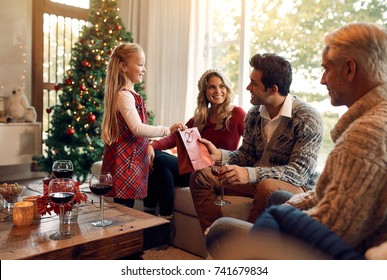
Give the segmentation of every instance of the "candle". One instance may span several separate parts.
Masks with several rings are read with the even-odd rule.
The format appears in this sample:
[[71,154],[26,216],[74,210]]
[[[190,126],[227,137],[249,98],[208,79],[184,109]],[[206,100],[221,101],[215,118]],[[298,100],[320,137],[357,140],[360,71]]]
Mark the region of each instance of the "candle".
[[32,202],[33,204],[34,211],[33,218],[34,219],[36,220],[41,218],[41,215],[38,213],[37,200],[39,197],[40,196],[28,196],[24,198],[23,201]]
[[13,214],[13,221],[15,226],[23,226],[32,224],[34,212],[34,207],[32,202],[22,201],[24,202],[18,202],[14,203]]

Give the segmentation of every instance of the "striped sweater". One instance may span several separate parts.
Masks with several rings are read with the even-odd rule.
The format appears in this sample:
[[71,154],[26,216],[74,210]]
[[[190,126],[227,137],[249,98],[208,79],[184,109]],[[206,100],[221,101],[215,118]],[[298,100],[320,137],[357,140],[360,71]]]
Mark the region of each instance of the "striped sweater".
[[338,122],[331,133],[335,146],[328,158],[324,169],[317,183],[315,190],[301,195],[296,195],[289,200],[290,204],[304,210],[311,216],[334,231],[341,237],[361,252],[365,252],[368,248],[379,244],[387,240],[387,83],[373,89],[351,106]]
[[266,178],[276,179],[309,189],[313,188],[316,182],[317,174],[316,169],[318,156],[323,137],[323,122],[319,112],[309,104],[296,97],[292,105],[292,118],[282,118],[280,123],[269,142],[265,140],[263,125],[263,119],[260,115],[259,106],[255,106],[250,109],[245,119],[245,131],[243,137],[243,143],[237,151],[222,151],[222,158],[226,160],[231,164],[247,167],[249,175],[249,183],[257,183]]

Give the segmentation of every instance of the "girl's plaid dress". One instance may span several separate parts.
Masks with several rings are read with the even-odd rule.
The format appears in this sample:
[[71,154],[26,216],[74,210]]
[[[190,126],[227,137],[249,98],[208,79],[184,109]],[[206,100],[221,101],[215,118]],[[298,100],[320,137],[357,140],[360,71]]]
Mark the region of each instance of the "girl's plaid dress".
[[[147,189],[149,168],[149,163],[147,151],[148,139],[147,137],[141,137],[134,135],[127,125],[120,112],[117,112],[119,129],[119,136],[113,144],[109,145],[105,145],[102,167],[102,172],[111,172],[113,179],[113,190],[108,195],[116,198],[125,199],[140,199],[146,197],[147,193]],[[148,122],[145,105],[141,96],[133,91],[129,91],[134,95],[136,108],[142,122],[147,124]]]

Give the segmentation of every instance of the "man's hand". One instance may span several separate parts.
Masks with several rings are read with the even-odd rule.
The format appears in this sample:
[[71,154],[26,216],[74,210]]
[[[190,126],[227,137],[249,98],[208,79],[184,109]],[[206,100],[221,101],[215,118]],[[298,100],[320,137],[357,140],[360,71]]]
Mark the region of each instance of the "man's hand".
[[215,161],[216,160],[221,160],[221,151],[215,147],[215,145],[211,142],[203,138],[198,138],[198,142],[199,142],[205,145],[207,149],[210,154],[211,158]]
[[219,177],[219,180],[221,180],[223,184],[232,185],[246,184],[249,183],[249,177],[248,173],[247,168],[238,166],[236,165],[229,165],[222,167],[223,174]]

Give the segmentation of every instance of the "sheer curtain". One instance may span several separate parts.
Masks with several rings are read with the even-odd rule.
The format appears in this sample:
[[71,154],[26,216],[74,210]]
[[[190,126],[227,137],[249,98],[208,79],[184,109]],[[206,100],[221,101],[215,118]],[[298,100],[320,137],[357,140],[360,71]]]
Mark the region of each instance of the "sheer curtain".
[[205,57],[206,49],[203,23],[206,21],[205,6],[205,0],[119,0],[118,4],[121,16],[127,30],[133,33],[134,41],[140,44],[145,51],[147,72],[145,78],[145,91],[147,95],[146,103],[148,110],[152,110],[155,115],[155,123],[169,126],[176,122],[185,122],[192,116],[196,106],[197,88],[197,82],[205,67]]

